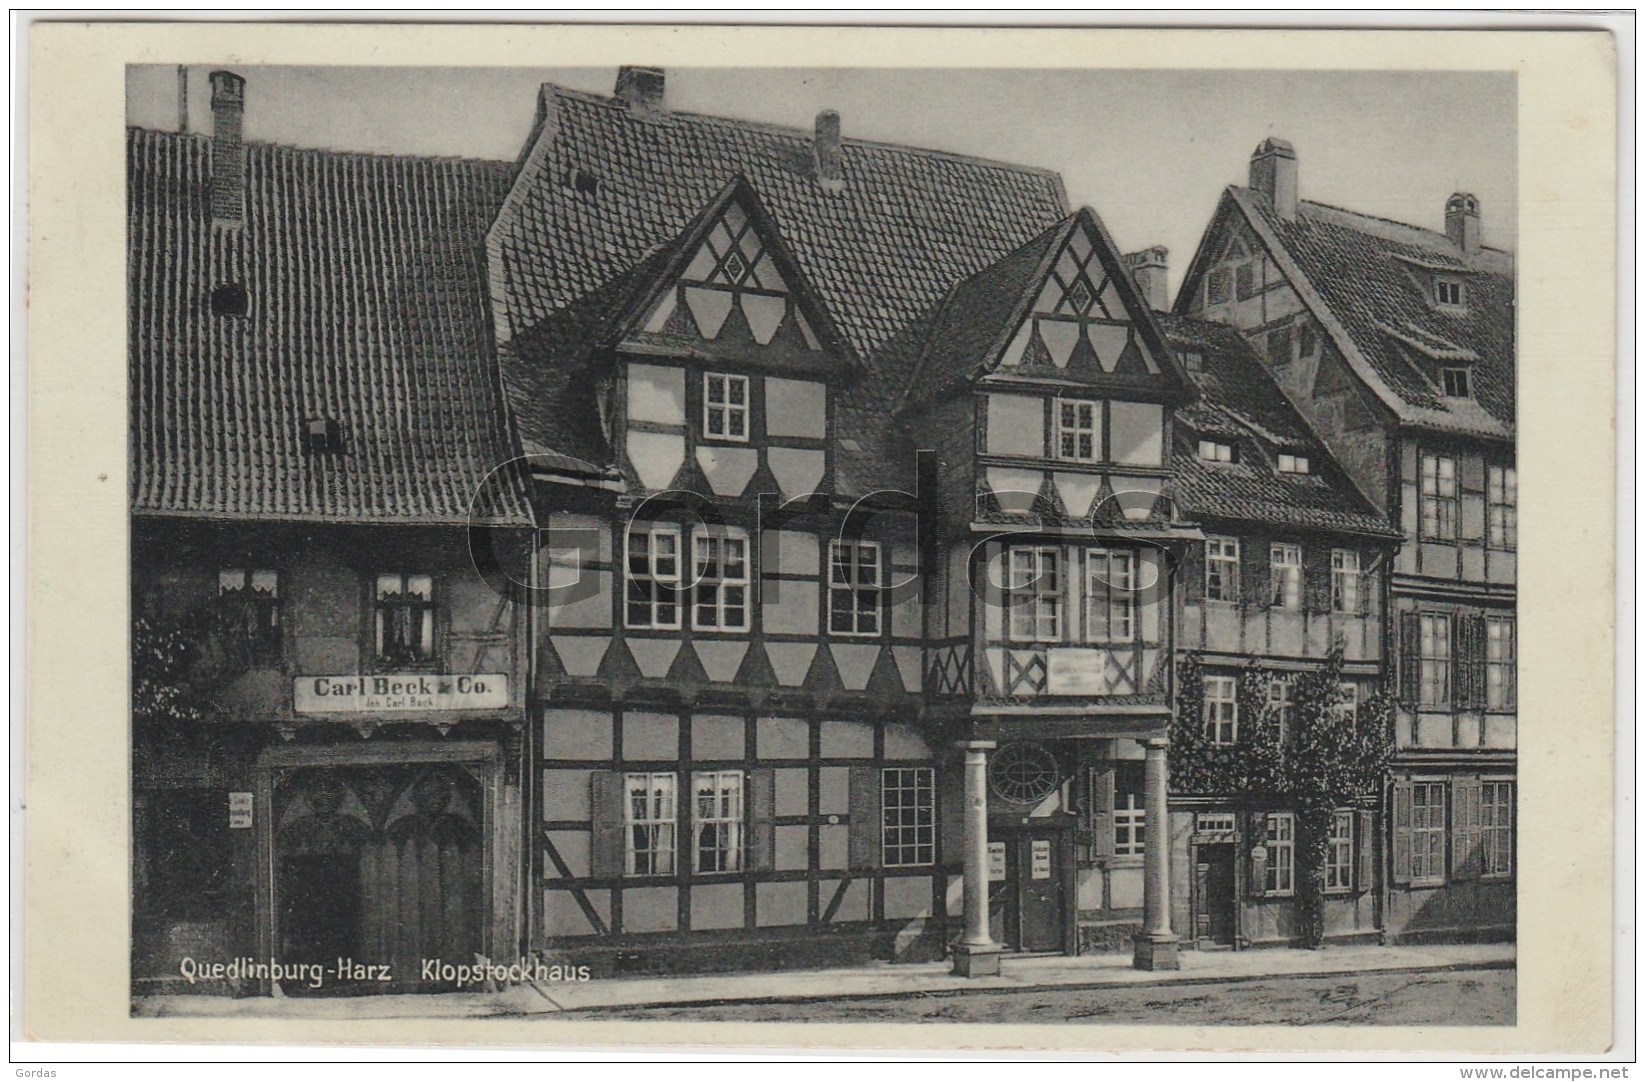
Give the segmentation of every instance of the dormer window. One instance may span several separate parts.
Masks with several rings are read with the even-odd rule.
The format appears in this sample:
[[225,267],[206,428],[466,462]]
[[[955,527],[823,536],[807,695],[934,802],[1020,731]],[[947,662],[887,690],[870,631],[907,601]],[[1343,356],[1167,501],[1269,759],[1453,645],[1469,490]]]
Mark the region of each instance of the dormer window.
[[1197,351],[1179,351],[1178,356],[1185,369],[1190,372],[1198,372],[1203,371],[1203,355]]
[[1278,457],[1278,469],[1280,473],[1301,474],[1308,474],[1310,470],[1310,463],[1307,456],[1290,453],[1280,453]]
[[597,195],[599,187],[599,178],[589,170],[582,168],[568,168],[564,175],[564,186],[582,195],[592,196]]
[[1441,377],[1443,392],[1446,398],[1465,399],[1470,397],[1469,370],[1464,367],[1446,367],[1441,369]]
[[1464,307],[1464,290],[1463,283],[1457,279],[1444,277],[1435,279],[1434,288],[1435,303],[1442,307],[1457,308]]
[[336,453],[342,451],[342,440],[340,423],[335,419],[327,417],[313,417],[305,421],[302,446],[305,453],[313,455]]
[[1200,440],[1198,444],[1198,457],[1203,460],[1213,462],[1231,463],[1236,460],[1234,446],[1229,443],[1211,440]]

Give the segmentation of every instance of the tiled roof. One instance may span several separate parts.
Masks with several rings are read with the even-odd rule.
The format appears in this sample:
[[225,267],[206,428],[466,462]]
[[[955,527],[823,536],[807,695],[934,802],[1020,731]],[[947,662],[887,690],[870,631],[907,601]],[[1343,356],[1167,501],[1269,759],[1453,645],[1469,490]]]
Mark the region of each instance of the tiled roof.
[[[610,286],[675,238],[738,173],[753,187],[813,289],[868,372],[842,416],[870,416],[891,405],[909,376],[908,329],[938,304],[953,285],[1008,254],[1065,216],[1065,196],[1056,173],[931,151],[844,138],[841,149],[844,189],[825,192],[813,174],[811,132],[739,120],[676,112],[638,118],[616,100],[548,85],[542,89],[537,123],[524,154],[518,179],[491,234],[491,286],[500,341],[531,335],[585,298]],[[540,378],[534,373],[515,378],[516,365],[558,363],[535,350],[508,350],[509,379],[523,386]],[[522,434],[531,442],[550,446],[565,434],[523,415]],[[580,170],[597,191],[578,191],[574,182]]]
[[[1159,318],[1175,348],[1201,354],[1201,370],[1188,372],[1200,396],[1174,413],[1180,434],[1173,452],[1172,468],[1177,499],[1189,519],[1205,516],[1321,530],[1343,530],[1395,538],[1399,536],[1346,478],[1236,328],[1181,316],[1161,314]],[[1237,442],[1246,452],[1236,462],[1212,463],[1198,457],[1197,444],[1200,435]],[[1309,474],[1280,474],[1272,457],[1280,451],[1305,454],[1311,465]],[[1248,453],[1260,444],[1261,454]]]
[[[141,513],[368,522],[463,523],[487,476],[516,455],[501,395],[485,297],[485,231],[501,203],[514,169],[505,163],[387,157],[251,144],[245,148],[245,225],[214,226],[209,195],[210,141],[204,137],[134,129],[128,132],[130,343],[134,511]],[[478,513],[487,519],[529,522],[522,484],[492,484]],[[326,416],[339,422],[344,454],[306,455],[302,448],[305,419]],[[245,316],[213,315],[208,300],[214,288],[232,282],[244,286],[249,304]]]
[[[1289,222],[1274,214],[1266,197],[1250,189],[1232,187],[1228,192],[1267,243],[1280,267],[1307,284],[1351,343],[1344,355],[1387,406],[1406,423],[1465,434],[1512,438],[1515,422],[1514,260],[1512,254],[1488,247],[1467,255],[1441,233],[1305,201]],[[1471,399],[1446,399],[1429,368],[1447,361],[1470,361]],[[1455,311],[1441,310],[1431,302],[1428,281],[1433,273],[1453,273],[1464,282],[1466,307]]]

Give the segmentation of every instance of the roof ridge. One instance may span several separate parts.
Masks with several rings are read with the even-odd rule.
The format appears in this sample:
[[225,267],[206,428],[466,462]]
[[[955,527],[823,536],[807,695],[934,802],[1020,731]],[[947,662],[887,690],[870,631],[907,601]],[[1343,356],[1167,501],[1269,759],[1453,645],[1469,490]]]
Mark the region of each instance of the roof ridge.
[[[1454,247],[1447,234],[1431,228],[1315,200],[1299,199],[1299,207],[1311,207],[1367,221],[1414,231],[1443,244]],[[1513,250],[1482,244],[1481,251],[1511,257],[1515,254]],[[1250,186],[1234,186],[1244,192],[1256,192]],[[1457,258],[1466,268],[1466,258],[1458,254]]]
[[[427,155],[408,153],[342,149],[327,147],[311,147],[266,140],[244,140],[244,147],[304,154],[326,155],[342,160],[363,160],[420,164],[470,164],[514,168],[516,163],[504,160],[460,155]],[[200,132],[183,132],[127,124],[127,134],[140,134],[210,144],[211,135]]]

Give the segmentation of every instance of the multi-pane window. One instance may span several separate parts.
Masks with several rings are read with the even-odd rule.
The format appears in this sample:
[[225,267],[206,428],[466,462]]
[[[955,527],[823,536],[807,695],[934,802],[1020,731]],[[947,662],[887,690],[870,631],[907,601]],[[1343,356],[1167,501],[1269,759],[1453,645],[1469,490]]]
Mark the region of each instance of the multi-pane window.
[[1267,859],[1264,863],[1264,893],[1272,895],[1288,895],[1295,892],[1295,818],[1293,813],[1281,813],[1271,813],[1266,816],[1266,841]]
[[1310,473],[1310,464],[1307,456],[1293,453],[1280,453],[1277,457],[1277,467],[1279,473],[1306,474]]
[[1294,722],[1293,680],[1288,676],[1276,676],[1271,678],[1268,687],[1267,703],[1276,723],[1279,744],[1284,747],[1290,743]]
[[374,598],[375,656],[378,664],[387,666],[431,663],[434,658],[434,628],[435,618],[432,576],[419,574],[383,573],[376,577]]
[[676,854],[676,776],[672,773],[630,773],[625,776],[625,833],[626,837],[625,872],[632,875],[669,875],[674,873]]
[[273,569],[222,569],[219,574],[219,600],[230,633],[243,641],[251,662],[260,665],[277,665],[281,658],[281,634],[278,574]]
[[1239,598],[1239,539],[1215,536],[1206,538],[1206,573],[1205,596],[1208,601],[1237,602]]
[[746,631],[749,626],[748,596],[750,576],[748,560],[748,538],[745,531],[734,527],[700,528],[693,532],[693,570],[692,627],[697,630]]
[[1446,367],[1441,370],[1442,388],[1445,398],[1469,398],[1469,373],[1467,368],[1459,367]]
[[1291,610],[1300,609],[1302,586],[1302,554],[1300,544],[1275,542],[1270,546],[1271,568],[1270,603],[1272,607]]
[[740,871],[742,867],[743,831],[744,775],[740,770],[692,772],[693,810],[693,870],[700,873]]
[[1331,612],[1355,615],[1361,611],[1361,575],[1360,554],[1355,550],[1333,549],[1331,557]]
[[1204,676],[1203,681],[1203,720],[1205,739],[1212,744],[1231,745],[1236,742],[1238,734],[1237,680],[1230,676]]
[[1099,453],[1097,430],[1098,405],[1094,402],[1058,399],[1054,404],[1056,423],[1056,452],[1059,459],[1081,461],[1094,461]]
[[877,635],[881,629],[881,608],[882,566],[881,547],[878,543],[834,540],[830,545],[829,625],[831,633],[845,635]]
[[1512,709],[1516,704],[1516,670],[1515,625],[1512,617],[1485,617],[1486,649],[1485,663],[1486,675],[1486,707],[1491,710]]
[[627,535],[627,575],[625,617],[626,626],[632,628],[678,629],[680,625],[679,597],[680,585],[680,530],[676,527],[668,526],[647,528],[631,526]]
[[1509,550],[1517,548],[1517,468],[1510,466],[1491,465],[1488,469],[1487,498],[1488,524],[1488,543],[1491,548]]
[[882,844],[882,864],[888,868],[927,865],[935,862],[935,814],[933,769],[925,767],[897,767],[884,769],[881,774]]
[[1234,449],[1232,444],[1220,441],[1202,439],[1198,443],[1198,456],[1201,460],[1227,463],[1234,461]]
[[1425,452],[1421,456],[1420,494],[1421,526],[1422,537],[1426,539],[1455,540],[1457,536],[1458,506],[1456,461],[1454,457]]
[[1135,554],[1127,550],[1093,548],[1086,551],[1085,639],[1089,642],[1125,642],[1135,638]]
[[1513,783],[1506,781],[1484,781],[1481,785],[1481,873],[1487,876],[1506,876],[1512,874]]
[[1463,284],[1456,279],[1440,278],[1435,280],[1435,300],[1440,306],[1459,307],[1463,304]]
[[1114,802],[1112,819],[1114,834],[1113,854],[1117,856],[1143,856],[1145,849],[1146,823],[1143,764],[1133,761],[1116,763],[1114,778]]
[[1354,844],[1353,834],[1354,816],[1353,811],[1337,811],[1333,813],[1329,831],[1325,870],[1325,890],[1349,890],[1353,888]]
[[1445,798],[1446,782],[1413,782],[1411,789],[1411,876],[1414,881],[1440,882],[1444,880],[1446,827],[1445,818]]
[[1420,621],[1419,663],[1419,704],[1425,706],[1444,706],[1450,704],[1451,682],[1451,621],[1449,616],[1438,614],[1421,614]]
[[746,442],[749,437],[749,380],[746,376],[718,373],[704,373],[703,432],[707,438]]
[[1012,547],[1008,555],[1007,601],[1009,616],[1009,636],[1014,641],[1060,641],[1062,634],[1062,577],[1060,567],[1061,550],[1051,547]]

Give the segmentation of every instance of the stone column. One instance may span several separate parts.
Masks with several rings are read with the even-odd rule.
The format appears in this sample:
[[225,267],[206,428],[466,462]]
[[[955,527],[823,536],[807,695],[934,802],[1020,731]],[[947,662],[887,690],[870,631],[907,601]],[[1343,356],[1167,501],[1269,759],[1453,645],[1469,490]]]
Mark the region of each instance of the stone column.
[[989,930],[988,893],[989,889],[987,821],[987,753],[997,745],[988,741],[965,741],[958,746],[965,752],[963,808],[964,819],[963,886],[964,934],[954,946],[954,974],[970,977],[994,976],[999,974],[1001,948],[991,938]]
[[1168,773],[1168,741],[1165,737],[1147,740],[1145,757],[1144,898],[1144,929],[1134,940],[1134,968],[1148,970],[1173,970],[1179,968],[1177,937],[1172,933],[1170,921]]

